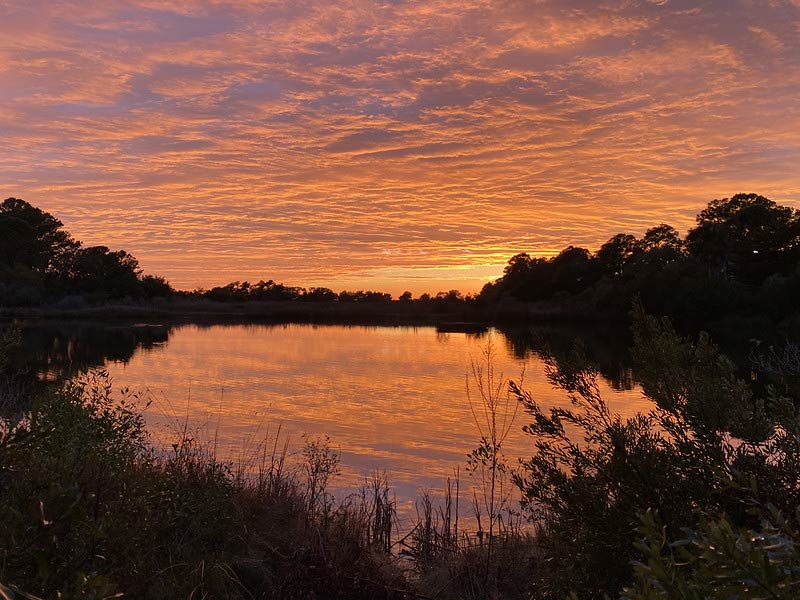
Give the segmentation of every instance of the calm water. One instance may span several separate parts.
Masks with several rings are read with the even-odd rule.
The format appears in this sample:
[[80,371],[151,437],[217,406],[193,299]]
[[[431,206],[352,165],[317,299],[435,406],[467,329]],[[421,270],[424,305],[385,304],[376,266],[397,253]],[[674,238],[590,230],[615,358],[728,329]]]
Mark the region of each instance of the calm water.
[[[647,409],[648,404],[635,384],[624,353],[625,343],[615,332],[600,335],[583,331],[551,330],[502,332],[491,328],[477,333],[442,332],[435,328],[289,325],[139,326],[113,326],[93,324],[51,323],[29,327],[26,331],[27,362],[34,362],[41,375],[54,379],[65,378],[91,366],[106,365],[116,387],[140,391],[151,403],[145,414],[156,443],[168,447],[185,424],[201,441],[216,438],[218,456],[236,461],[249,459],[266,440],[271,445],[279,426],[296,463],[305,436],[327,435],[341,455],[342,472],[334,484],[339,496],[355,487],[372,471],[386,471],[402,512],[408,512],[421,487],[437,491],[459,466],[464,480],[465,457],[479,439],[465,390],[469,367],[491,343],[496,349],[495,373],[519,381],[545,407],[566,402],[565,393],[554,389],[545,378],[542,348],[564,349],[579,338],[605,375],[601,388],[610,406],[624,415]],[[526,415],[520,411],[505,447],[511,462],[529,452],[533,441],[521,431]]]

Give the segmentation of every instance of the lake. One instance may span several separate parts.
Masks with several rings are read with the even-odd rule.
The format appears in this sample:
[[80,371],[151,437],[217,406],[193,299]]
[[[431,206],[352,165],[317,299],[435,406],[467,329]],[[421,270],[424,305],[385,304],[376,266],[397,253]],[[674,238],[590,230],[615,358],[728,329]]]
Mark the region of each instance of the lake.
[[[333,483],[338,498],[352,491],[373,471],[385,472],[397,497],[399,514],[409,516],[420,489],[441,490],[445,480],[460,468],[462,485],[470,483],[465,471],[467,455],[480,438],[465,390],[473,361],[484,361],[483,353],[489,344],[495,348],[495,375],[520,381],[545,408],[567,402],[566,394],[548,383],[542,357],[551,352],[564,352],[578,339],[603,374],[601,389],[611,408],[626,416],[650,407],[637,385],[626,354],[627,340],[623,332],[554,328],[503,331],[479,327],[382,327],[292,324],[270,325],[123,325],[65,322],[45,322],[25,327],[25,361],[35,365],[40,377],[55,380],[72,377],[91,367],[104,366],[112,377],[114,388],[138,391],[150,405],[144,413],[155,444],[168,448],[185,427],[199,440],[216,445],[218,457],[236,462],[249,462],[265,443],[271,448],[279,429],[281,444],[288,439],[292,464],[299,462],[301,449],[306,438],[326,435],[341,457],[341,473]],[[526,415],[519,411],[504,448],[510,463],[531,452],[533,440],[521,431]]]

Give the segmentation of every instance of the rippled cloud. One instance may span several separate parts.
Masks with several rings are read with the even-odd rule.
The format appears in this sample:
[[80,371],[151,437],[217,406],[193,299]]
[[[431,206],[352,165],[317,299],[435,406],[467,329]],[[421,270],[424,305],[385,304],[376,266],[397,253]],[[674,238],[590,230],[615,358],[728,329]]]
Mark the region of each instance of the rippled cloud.
[[294,284],[434,291],[451,287],[473,290],[498,273],[509,256],[521,250],[547,255],[572,242],[593,248],[619,230],[639,234],[649,225],[667,221],[684,231],[707,200],[753,190],[784,203],[800,206],[800,3],[796,0],[724,0],[701,2],[670,0],[475,0],[295,2],[150,1],[46,2],[0,1],[0,195],[21,197],[58,215],[79,239],[124,248],[138,257],[147,271],[162,273],[180,287],[208,286],[236,279],[272,278]]

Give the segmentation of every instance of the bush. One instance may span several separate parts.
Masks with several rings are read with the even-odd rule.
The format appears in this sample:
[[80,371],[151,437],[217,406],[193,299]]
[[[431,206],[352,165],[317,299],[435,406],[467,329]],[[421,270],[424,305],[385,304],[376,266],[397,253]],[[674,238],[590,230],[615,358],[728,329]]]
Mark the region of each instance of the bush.
[[[0,580],[7,588],[46,598],[106,598],[121,593],[134,598],[202,597],[207,598],[400,598],[407,587],[398,568],[388,560],[386,534],[376,535],[376,519],[385,524],[388,519],[366,506],[368,497],[333,508],[321,482],[319,465],[314,466],[317,505],[311,503],[304,484],[282,472],[282,458],[262,465],[261,476],[245,477],[184,436],[166,455],[151,450],[135,396],[123,394],[122,401],[112,401],[111,384],[103,371],[34,398],[29,414],[17,422],[5,421],[0,430]],[[318,443],[315,455],[330,456],[330,451]]]
[[633,562],[643,560],[641,545],[637,548],[639,516],[651,511],[659,517],[667,537],[675,540],[685,528],[700,528],[704,514],[738,528],[756,528],[757,522],[749,509],[753,503],[772,504],[792,516],[798,504],[797,487],[799,435],[796,401],[782,396],[769,386],[759,398],[749,384],[737,378],[734,367],[703,334],[694,344],[679,336],[666,321],[647,316],[638,308],[635,315],[635,353],[643,392],[656,403],[650,412],[625,419],[610,412],[600,394],[596,371],[588,365],[579,349],[566,356],[546,360],[550,382],[566,391],[572,406],[544,412],[530,394],[512,384],[512,392],[519,398],[531,420],[523,429],[535,437],[535,451],[515,480],[523,495],[523,508],[541,527],[540,541],[555,575],[542,595],[560,597],[573,590],[586,597],[616,596],[633,581]]
[[627,600],[665,600],[675,598],[696,598],[726,600],[732,598],[745,600],[767,598],[791,600],[800,595],[800,536],[795,526],[786,520],[780,512],[766,507],[756,511],[762,519],[756,528],[738,528],[725,516],[702,516],[696,529],[686,529],[678,540],[670,542],[664,527],[653,512],[645,513],[640,531],[644,536],[638,547],[644,558],[635,567],[636,583],[622,595]]

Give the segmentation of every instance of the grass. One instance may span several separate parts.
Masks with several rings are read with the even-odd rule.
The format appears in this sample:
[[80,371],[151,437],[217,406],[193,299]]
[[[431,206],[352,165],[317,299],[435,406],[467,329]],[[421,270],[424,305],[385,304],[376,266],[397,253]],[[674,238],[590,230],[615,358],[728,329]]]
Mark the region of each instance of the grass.
[[413,567],[413,581],[415,590],[425,598],[475,600],[489,598],[530,598],[533,582],[539,580],[547,571],[535,532],[523,526],[518,519],[497,518],[492,536],[470,524],[460,523],[458,509],[460,485],[457,475],[453,480],[447,479],[442,498],[438,501],[427,492],[423,492],[417,502],[417,522],[413,529],[398,542],[402,555],[409,558]]
[[[317,463],[313,485],[284,471],[284,454],[277,448],[263,461],[256,476],[246,477],[186,436],[163,455],[151,449],[141,416],[130,398],[113,402],[107,377],[94,376],[33,399],[31,413],[14,423],[6,421],[0,436],[0,579],[8,589],[43,598],[109,598],[121,593],[133,598],[403,598],[408,588],[401,569],[387,555],[388,490],[376,481],[373,488],[334,506],[325,490],[324,463]],[[329,453],[322,441],[312,452]]]
[[[258,464],[236,466],[216,460],[213,445],[202,446],[185,429],[167,451],[158,452],[152,446],[134,395],[113,396],[108,376],[101,371],[30,398],[30,410],[15,419],[5,417],[0,428],[0,579],[0,598],[185,598],[189,599],[316,598],[479,598],[520,581],[536,544],[518,530],[500,528],[494,538],[493,577],[486,579],[488,538],[458,529],[458,481],[448,482],[445,503],[439,508],[429,496],[422,496],[419,523],[401,539],[398,533],[394,499],[385,476],[373,475],[358,492],[336,502],[327,486],[337,472],[339,457],[325,438],[306,440],[301,468],[287,468],[287,446],[276,438],[260,447]],[[500,597],[525,597],[508,589]]]

